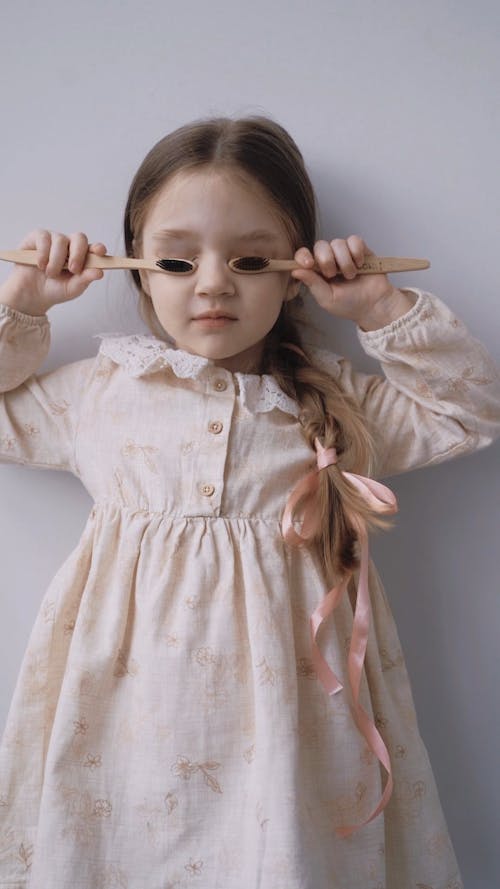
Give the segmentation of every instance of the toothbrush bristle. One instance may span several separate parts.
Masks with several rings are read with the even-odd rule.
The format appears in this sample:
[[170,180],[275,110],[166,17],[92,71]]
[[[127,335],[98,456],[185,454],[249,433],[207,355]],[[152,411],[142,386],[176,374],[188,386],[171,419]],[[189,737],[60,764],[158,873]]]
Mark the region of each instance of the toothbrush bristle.
[[166,258],[156,261],[155,264],[164,271],[183,273],[191,272],[193,269],[193,263],[186,260],[170,258]]
[[241,257],[233,261],[233,264],[235,268],[241,271],[259,271],[264,269],[269,263],[269,259],[264,257],[256,256],[249,256],[245,257]]

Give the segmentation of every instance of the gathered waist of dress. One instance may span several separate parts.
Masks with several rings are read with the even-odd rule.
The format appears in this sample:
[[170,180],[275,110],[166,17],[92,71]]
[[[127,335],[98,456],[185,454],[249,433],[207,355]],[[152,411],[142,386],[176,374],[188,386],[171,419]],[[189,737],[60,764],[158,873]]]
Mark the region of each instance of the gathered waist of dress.
[[280,516],[268,514],[256,515],[242,511],[209,515],[205,514],[187,514],[181,511],[167,507],[163,509],[156,510],[144,505],[127,505],[117,500],[107,499],[95,500],[89,514],[89,519],[105,514],[113,514],[131,518],[137,516],[148,518],[157,518],[174,522],[185,522],[242,521],[275,525],[280,521]]

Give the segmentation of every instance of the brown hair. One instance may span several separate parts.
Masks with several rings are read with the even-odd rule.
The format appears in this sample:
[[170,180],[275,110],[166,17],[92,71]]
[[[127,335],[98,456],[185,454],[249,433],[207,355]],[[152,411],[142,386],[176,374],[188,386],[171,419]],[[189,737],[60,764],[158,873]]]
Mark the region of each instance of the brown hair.
[[[358,567],[356,523],[359,518],[370,528],[391,526],[387,519],[374,513],[342,473],[341,469],[361,473],[372,472],[374,449],[361,408],[328,373],[316,366],[302,340],[298,327],[311,326],[302,311],[303,302],[301,296],[283,303],[279,317],[265,340],[260,372],[273,375],[284,392],[296,400],[301,408],[300,420],[305,438],[316,454],[314,441],[317,436],[326,448],[335,447],[340,461],[319,472],[317,500],[320,519],[317,533],[309,545],[320,547],[328,581],[333,583],[339,575]],[[313,187],[299,149],[287,131],[271,118],[261,116],[239,118],[215,117],[200,119],[180,127],[157,142],[149,152],[138,169],[130,187],[124,215],[124,239],[127,256],[140,255],[141,234],[144,222],[153,200],[168,179],[178,172],[204,168],[230,170],[260,184],[285,225],[294,251],[303,245],[312,250],[317,237],[319,213]],[[143,291],[138,270],[131,270],[131,274],[140,296],[139,309],[141,316],[153,333],[163,339],[167,338],[148,295]]]

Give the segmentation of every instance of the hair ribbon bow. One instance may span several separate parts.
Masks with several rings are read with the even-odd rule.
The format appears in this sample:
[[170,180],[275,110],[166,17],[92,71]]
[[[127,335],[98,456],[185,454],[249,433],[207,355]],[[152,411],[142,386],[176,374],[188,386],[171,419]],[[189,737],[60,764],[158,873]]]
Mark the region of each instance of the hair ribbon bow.
[[[370,597],[368,583],[369,551],[366,524],[359,518],[350,517],[357,529],[361,552],[359,576],[352,634],[348,657],[348,673],[353,702],[351,709],[355,723],[370,748],[387,771],[388,777],[381,800],[369,817],[360,824],[334,828],[341,837],[348,836],[375,818],[387,805],[392,794],[393,786],[392,770],[387,748],[377,728],[359,702],[359,691],[368,638],[370,615]],[[317,526],[314,498],[318,485],[318,473],[324,468],[337,462],[336,448],[324,448],[316,437],[317,468],[298,483],[289,495],[282,518],[282,533],[286,542],[299,545],[310,539]],[[312,660],[318,677],[328,694],[333,695],[342,690],[343,686],[325,660],[317,644],[316,637],[322,623],[337,607],[347,587],[353,572],[349,572],[325,596],[309,618],[312,640]],[[389,488],[373,479],[342,470],[343,475],[358,491],[372,509],[381,514],[391,514],[398,511],[396,496]],[[298,502],[304,498],[308,501],[303,512],[303,520],[300,534],[293,528],[292,517],[294,508]]]

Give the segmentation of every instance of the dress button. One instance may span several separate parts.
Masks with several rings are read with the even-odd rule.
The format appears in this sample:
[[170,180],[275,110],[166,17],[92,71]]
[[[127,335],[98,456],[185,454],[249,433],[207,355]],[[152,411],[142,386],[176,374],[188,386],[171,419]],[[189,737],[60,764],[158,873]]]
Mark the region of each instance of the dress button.
[[223,428],[223,426],[222,422],[218,421],[213,421],[211,422],[210,422],[208,427],[209,431],[215,434],[217,434],[221,432]]
[[211,496],[215,492],[215,488],[213,485],[205,484],[200,487],[200,492],[205,496]]
[[223,391],[227,389],[227,383],[225,380],[220,378],[221,379],[217,379],[214,383],[214,388],[218,391]]

